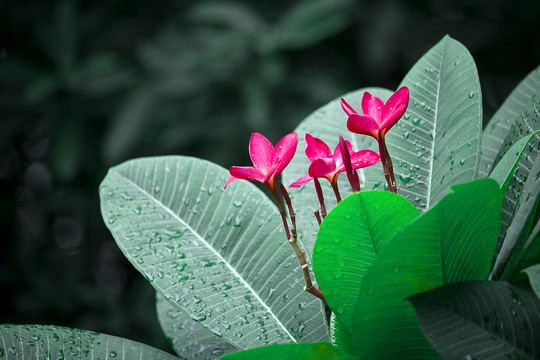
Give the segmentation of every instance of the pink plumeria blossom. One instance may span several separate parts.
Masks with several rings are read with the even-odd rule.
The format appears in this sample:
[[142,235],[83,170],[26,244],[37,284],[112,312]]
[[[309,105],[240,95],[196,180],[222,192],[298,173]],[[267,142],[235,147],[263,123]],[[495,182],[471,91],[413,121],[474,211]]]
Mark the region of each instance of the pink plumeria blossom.
[[254,166],[240,167],[242,166],[234,166],[230,168],[230,176],[226,183],[224,188],[234,181],[241,179],[261,182],[269,188],[274,194],[276,191],[275,179],[291,161],[295,153],[298,141],[298,135],[295,133],[291,133],[285,136],[277,143],[275,148],[267,138],[258,133],[253,133],[250,140],[249,149],[249,153]]
[[372,136],[378,141],[382,140],[389,129],[396,124],[399,119],[403,116],[407,108],[409,101],[409,92],[408,88],[404,86],[394,93],[385,104],[379,98],[372,96],[369,92],[365,92],[363,96],[361,105],[363,114],[359,114],[342,98],[341,103],[343,109],[348,116],[347,127],[351,132]]
[[[308,170],[308,174],[302,177],[289,186],[292,187],[300,187],[315,178],[325,177],[333,186],[336,186],[338,175],[346,170],[342,157],[342,152],[338,143],[333,154],[329,147],[320,139],[306,133],[305,138],[306,147],[305,152],[311,164]],[[349,141],[345,141],[351,156],[352,169],[358,169],[373,165],[381,161],[378,154],[370,150],[363,150],[356,152],[352,151],[352,146]]]

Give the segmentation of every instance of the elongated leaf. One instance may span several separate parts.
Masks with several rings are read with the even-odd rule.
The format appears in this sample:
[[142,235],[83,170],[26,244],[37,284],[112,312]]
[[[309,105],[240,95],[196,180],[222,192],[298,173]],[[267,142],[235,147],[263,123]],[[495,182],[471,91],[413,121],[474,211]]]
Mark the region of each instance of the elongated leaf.
[[514,284],[525,285],[525,287],[528,283],[527,277],[521,271],[540,262],[540,221],[537,222],[523,247],[520,249],[515,249],[502,277],[503,280]]
[[328,304],[340,322],[348,331],[352,333],[354,307],[360,286],[365,275],[380,250],[391,238],[394,234],[400,230],[413,219],[420,214],[418,210],[404,198],[392,193],[380,191],[365,191],[351,195],[343,200],[325,219],[319,231],[315,245],[313,259],[313,268],[319,285],[324,294]]
[[516,168],[526,148],[532,138],[539,133],[538,131],[517,141],[508,151],[493,170],[489,176],[491,178],[497,181],[502,190],[505,195]]
[[[299,137],[299,142],[295,156],[283,173],[283,181],[287,186],[307,174],[310,162],[305,153],[305,134],[308,133],[313,136],[322,139],[333,151],[338,143],[340,133],[347,140],[351,141],[355,151],[365,149],[378,150],[377,142],[372,138],[351,133],[346,128],[347,117],[340,105],[338,98],[315,111],[299,124],[295,131]],[[300,188],[290,188],[289,192],[297,215],[297,225],[300,237],[306,245],[305,252],[311,257],[319,226],[313,213],[319,207],[314,186],[309,183]],[[381,164],[377,164],[364,169],[358,170],[363,190],[384,189],[385,180]],[[378,88],[366,88],[344,95],[346,102],[360,104],[364,92],[368,91],[372,94],[386,101],[393,93],[389,90]],[[332,209],[336,203],[330,184],[322,179],[321,184],[326,195],[325,199],[328,210]],[[343,199],[352,193],[351,189],[345,174],[341,174],[338,181],[340,191]]]
[[410,93],[410,103],[405,115],[386,136],[389,153],[392,157],[400,195],[415,201],[415,205],[422,211],[432,208],[450,189],[452,185],[471,181],[476,178],[478,170],[482,119],[481,92],[477,70],[473,58],[465,47],[457,41],[446,36],[423,56],[411,69],[400,86],[408,86]]
[[165,299],[163,295],[156,293],[156,308],[159,321],[164,333],[178,355],[184,359],[214,359],[222,355],[238,350],[238,349],[204,327],[199,323],[194,321],[188,313],[180,308],[170,301]]
[[536,264],[536,265],[530,267],[524,270],[524,271],[528,276],[529,277],[531,286],[535,293],[538,298],[540,299],[540,264]]
[[113,336],[82,330],[54,326],[36,325],[17,325],[5,324],[0,326],[0,359],[10,360],[21,359],[76,359],[87,360],[135,359],[172,360],[177,358],[165,352],[137,342]]
[[339,349],[352,354],[354,351],[354,346],[352,338],[348,331],[339,323],[334,313],[332,313],[330,320],[330,338],[332,345]]
[[501,282],[464,282],[447,285],[409,298],[414,306],[422,329],[426,337],[441,356],[446,359],[538,359],[540,355],[540,303],[531,290]]
[[512,92],[502,105],[493,116],[483,131],[482,139],[481,158],[478,176],[481,178],[488,176],[497,163],[496,158],[503,143],[510,130],[512,124],[516,121],[526,108],[529,103],[532,96],[540,87],[540,66],[526,76],[517,87]]
[[520,159],[510,183],[503,202],[502,220],[492,273],[492,279],[499,279],[520,239],[526,240],[533,222],[529,221],[531,214],[535,213],[538,195],[540,191],[540,134],[532,135],[540,129],[540,89],[533,95],[526,109],[513,124],[497,156],[497,160],[503,157],[513,145],[525,136],[532,136]]
[[124,254],[164,297],[189,314],[192,319],[233,345],[243,349],[277,342],[316,341],[327,338],[324,322],[325,317],[321,302],[303,290],[303,279],[297,260],[284,235],[277,209],[267,197],[252,184],[246,181],[238,181],[223,190],[228,174],[226,170],[209,162],[187,157],[158,157],[130,161],[111,169],[101,185],[100,192],[103,218]]
[[502,195],[496,182],[491,179],[483,179],[452,187],[452,191],[433,208],[409,224],[383,247],[364,277],[356,303],[354,313],[353,333],[357,353],[368,359],[401,359],[436,358],[437,356],[425,339],[418,325],[412,306],[403,300],[417,293],[429,290],[448,283],[471,280],[483,280],[487,278],[500,224],[501,199]]
[[276,359],[285,360],[295,360],[302,359],[319,360],[342,359],[353,360],[355,358],[348,354],[344,353],[327,343],[309,343],[305,344],[284,344],[272,345],[230,354],[219,359],[226,360],[261,360],[265,359],[272,360]]

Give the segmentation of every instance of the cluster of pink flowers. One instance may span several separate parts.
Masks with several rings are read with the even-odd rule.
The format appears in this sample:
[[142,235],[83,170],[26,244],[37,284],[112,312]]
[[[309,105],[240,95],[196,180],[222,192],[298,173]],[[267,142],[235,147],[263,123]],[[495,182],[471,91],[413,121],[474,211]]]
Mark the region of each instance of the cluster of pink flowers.
[[[361,106],[363,114],[358,114],[345,100],[341,98],[341,106],[348,116],[347,127],[351,132],[375,137],[379,144],[379,155],[370,150],[353,151],[351,143],[341,139],[333,153],[323,141],[308,134],[305,135],[305,153],[311,163],[307,174],[296,181],[289,187],[299,187],[315,179],[324,178],[328,180],[336,192],[338,174],[347,171],[347,168],[354,170],[377,164],[382,161],[383,168],[388,182],[390,191],[396,192],[391,162],[385,143],[385,135],[397,122],[404,114],[409,102],[409,92],[407,87],[402,87],[390,97],[386,104],[366,91],[363,96]],[[276,197],[277,191],[275,179],[291,161],[296,151],[299,136],[295,133],[288,134],[279,141],[275,148],[267,138],[258,133],[253,133],[249,145],[249,151],[253,166],[244,167],[234,166],[230,169],[230,177],[226,183],[225,188],[232,182],[239,179],[258,181],[267,186]]]

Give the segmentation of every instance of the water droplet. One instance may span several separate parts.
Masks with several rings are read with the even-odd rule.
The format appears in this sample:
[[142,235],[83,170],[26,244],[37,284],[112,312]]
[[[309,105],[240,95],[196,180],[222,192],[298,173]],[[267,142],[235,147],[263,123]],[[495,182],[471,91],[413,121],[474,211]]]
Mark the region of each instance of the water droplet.
[[243,204],[244,203],[240,200],[235,200],[233,203],[234,207],[241,207]]
[[110,357],[113,358],[117,357],[117,353],[113,351],[112,350],[109,354]]
[[161,189],[160,186],[155,186],[154,191],[156,194],[159,194]]
[[345,217],[345,219],[349,220],[353,217],[349,214],[347,214],[343,217]]
[[470,91],[468,95],[468,97],[472,99],[474,97],[475,93],[474,91]]
[[339,279],[343,278],[344,274],[341,272],[337,273],[334,273],[333,275],[335,279]]
[[422,118],[416,118],[412,120],[412,124],[414,125],[418,125],[420,123],[421,119]]
[[405,183],[408,183],[411,179],[411,177],[409,176],[405,176],[405,177],[402,175],[400,175],[400,180]]
[[460,165],[464,165],[465,160],[460,160]]

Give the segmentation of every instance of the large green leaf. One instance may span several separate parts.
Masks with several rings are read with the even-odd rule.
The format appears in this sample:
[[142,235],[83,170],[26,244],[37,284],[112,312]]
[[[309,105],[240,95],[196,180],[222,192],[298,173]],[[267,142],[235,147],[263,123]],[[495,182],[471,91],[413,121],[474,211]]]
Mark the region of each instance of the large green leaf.
[[0,359],[10,360],[21,359],[79,359],[84,360],[137,359],[172,360],[177,358],[165,352],[137,342],[113,336],[82,330],[54,326],[36,325],[17,325],[5,324],[0,326]]
[[156,293],[156,310],[161,327],[168,340],[178,355],[183,359],[213,359],[219,356],[238,350],[238,349],[227,342],[199,323],[194,321],[188,313],[180,308],[170,301],[165,299],[163,295]]
[[540,302],[530,289],[514,286],[507,283],[485,281],[483,282],[465,282],[446,285],[431,291],[413,296],[409,299],[413,304],[423,331],[429,341],[441,356],[446,359],[540,359]]
[[530,140],[518,162],[503,203],[502,221],[492,273],[492,279],[499,279],[520,240],[525,241],[529,235],[530,230],[533,225],[531,218],[536,211],[538,195],[540,191],[540,133],[535,134],[540,128],[540,87],[530,100],[525,110],[512,125],[496,158],[497,162],[504,157],[511,147],[525,136],[531,136]]
[[403,300],[417,293],[429,290],[442,285],[459,281],[487,279],[500,224],[501,196],[500,188],[493,179],[482,179],[473,182],[452,187],[452,191],[433,208],[415,220],[398,233],[380,251],[364,278],[356,302],[354,314],[353,333],[357,353],[368,359],[404,359],[433,358],[437,356],[425,339],[418,325],[412,306]]
[[186,157],[157,157],[130,161],[111,169],[101,185],[100,192],[103,218],[124,254],[164,297],[189,314],[192,319],[238,348],[248,348],[279,342],[318,341],[327,339],[324,310],[320,301],[303,290],[303,277],[296,258],[285,237],[277,209],[269,199],[249,181],[238,181],[222,190],[229,173],[224,169],[207,161]]
[[344,327],[352,333],[353,313],[354,307],[360,286],[365,275],[380,249],[390,240],[393,235],[421,213],[403,197],[389,192],[377,191],[364,191],[349,196],[333,209],[324,221],[318,233],[313,256],[313,268],[318,283],[325,296],[328,304]]
[[452,185],[471,181],[476,178],[479,164],[479,156],[482,121],[481,90],[477,71],[473,58],[463,45],[446,35],[442,40],[426,53],[411,69],[404,79],[400,86],[408,86],[410,93],[409,106],[404,116],[386,136],[388,150],[393,160],[399,194],[411,200],[421,211],[425,211],[435,205],[442,197],[448,193]]
[[540,66],[526,76],[517,87],[512,92],[493,116],[483,131],[480,166],[478,175],[480,178],[488,176],[497,163],[496,158],[503,143],[510,130],[511,126],[519,117],[529,103],[532,96],[540,87]]
[[530,267],[524,270],[524,271],[528,276],[530,280],[530,283],[532,288],[536,294],[536,295],[540,300],[540,264],[536,264],[536,265]]
[[352,354],[354,351],[354,346],[353,342],[352,337],[345,327],[342,326],[337,319],[334,312],[332,313],[330,319],[330,339],[332,344],[339,349]]
[[321,342],[323,343],[291,344],[279,344],[248,350],[227,355],[221,358],[223,360],[272,360],[276,359],[283,360],[297,360],[301,359],[318,360],[343,359],[344,360],[354,360],[354,357],[333,347],[331,344]]
[[[365,149],[378,150],[376,141],[372,138],[351,133],[346,128],[347,117],[340,105],[338,98],[331,102],[315,111],[299,124],[295,131],[299,136],[299,141],[295,156],[283,173],[283,181],[287,186],[306,174],[311,163],[305,154],[305,134],[308,133],[315,137],[322,139],[333,151],[338,143],[340,133],[347,140],[351,141],[355,151]],[[299,235],[306,245],[305,252],[311,257],[319,226],[313,213],[319,206],[316,193],[313,184],[309,183],[300,188],[290,188],[289,192],[297,215],[297,224]],[[362,190],[383,189],[385,185],[385,181],[382,166],[378,164],[359,171]],[[393,94],[390,90],[379,88],[366,88],[344,95],[345,100],[350,103],[360,104],[363,95],[366,90],[385,101]],[[333,192],[327,180],[322,180],[321,185],[324,191],[327,209],[332,209],[336,204]],[[340,191],[343,198],[352,193],[346,175],[342,174],[338,181]]]
[[521,249],[515,249],[502,277],[501,278],[502,280],[510,282],[514,284],[527,285],[528,283],[527,277],[521,271],[540,262],[540,221],[538,221],[532,230],[527,240]]

